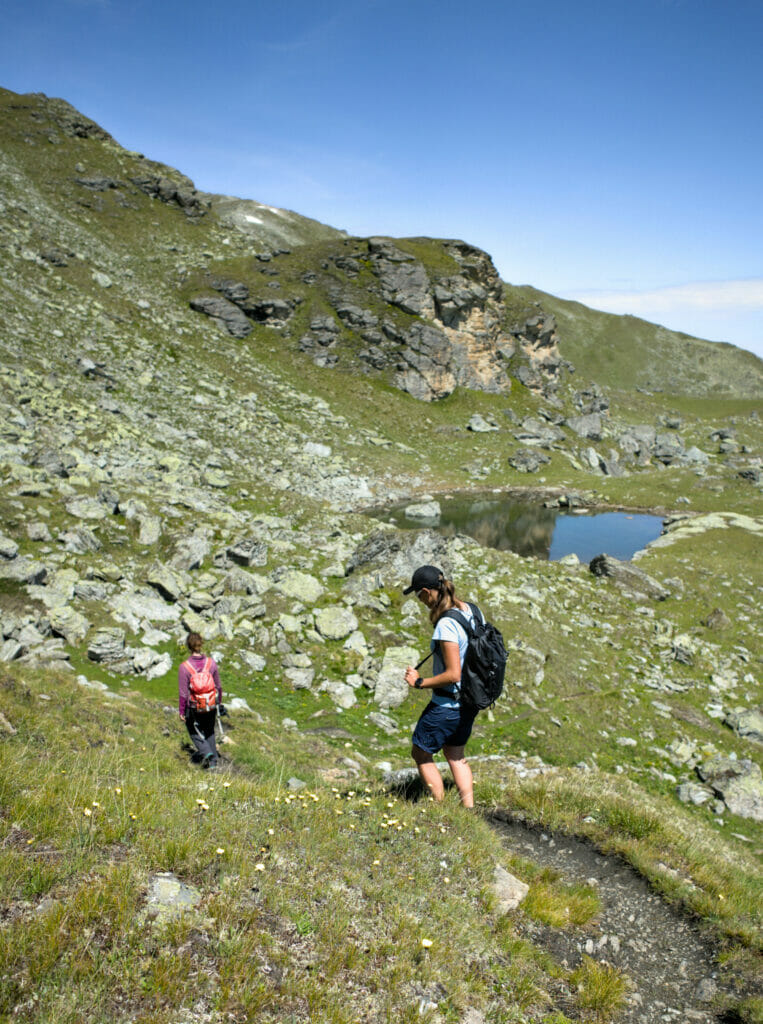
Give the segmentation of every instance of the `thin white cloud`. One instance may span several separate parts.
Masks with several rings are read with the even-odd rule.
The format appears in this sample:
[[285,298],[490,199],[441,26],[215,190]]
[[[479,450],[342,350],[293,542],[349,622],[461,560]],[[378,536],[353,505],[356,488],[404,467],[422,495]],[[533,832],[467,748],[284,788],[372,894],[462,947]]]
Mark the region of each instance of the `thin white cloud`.
[[694,282],[683,285],[645,291],[599,291],[577,292],[568,297],[592,307],[613,312],[647,316],[692,308],[705,312],[744,308],[749,309],[763,308],[763,277],[731,281]]

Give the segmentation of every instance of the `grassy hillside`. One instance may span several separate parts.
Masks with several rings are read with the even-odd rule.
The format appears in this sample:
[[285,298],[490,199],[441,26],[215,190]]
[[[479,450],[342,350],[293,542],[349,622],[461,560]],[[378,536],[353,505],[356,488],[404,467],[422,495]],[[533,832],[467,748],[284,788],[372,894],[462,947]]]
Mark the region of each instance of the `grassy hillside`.
[[[521,857],[490,823],[496,809],[625,858],[706,937],[711,1002],[690,994],[675,1010],[687,1019],[759,1021],[761,813],[755,773],[761,745],[752,724],[760,710],[760,412],[756,370],[745,353],[684,338],[507,285],[506,328],[541,309],[557,316],[560,351],[577,369],[563,371],[555,394],[530,390],[508,371],[502,392],[462,388],[426,404],[393,386],[394,362],[379,370],[359,355],[370,343],[349,304],[399,334],[431,323],[381,294],[368,243],[298,217],[201,196],[180,173],[123,150],[108,134],[59,100],[0,95],[0,403],[0,865],[1,1017],[21,1021],[371,1021],[492,1022],[637,1021],[645,981],[629,978],[628,957],[601,948],[600,897],[586,879],[559,876],[536,861]],[[499,626],[511,647],[505,697],[479,720],[472,742],[478,814],[464,814],[450,791],[442,807],[395,789],[388,774],[409,765],[410,731],[422,705],[417,693],[382,702],[386,662],[426,651],[430,630],[419,606],[400,592],[414,565],[440,563]],[[530,560],[431,532],[398,531],[363,510],[433,494],[486,489],[545,503],[567,495],[580,505],[652,509],[677,519],[636,564],[664,589],[664,601],[591,575],[586,565]],[[222,773],[204,775],[191,764],[174,705],[185,633],[198,627],[220,662],[226,696],[248,702],[229,715]],[[285,324],[256,321],[241,339],[188,305],[193,296],[219,297],[222,280],[294,303]],[[462,271],[447,240],[401,239],[392,255],[417,259],[432,289]],[[166,872],[193,889],[194,910],[165,922],[151,895]],[[300,344],[322,315],[337,322],[336,365],[320,365]],[[525,903],[506,914],[494,888],[496,863],[530,884]],[[716,758],[746,767],[747,798],[699,776]],[[645,426],[679,454],[662,461],[655,445],[635,455],[626,440]],[[592,402],[600,409],[597,437],[580,436],[573,424]],[[528,446],[548,459],[533,473],[517,468],[517,454]],[[704,369],[676,378],[683,350]],[[561,936],[574,948],[566,965],[558,952]],[[545,423],[560,430],[551,442],[536,433]],[[476,413],[494,430],[468,430]]]
[[528,286],[506,285],[507,302],[519,310],[536,302],[556,316],[562,340],[562,352],[582,374],[607,388],[626,391],[641,388],[651,391],[698,396],[749,397],[759,400],[763,394],[763,362],[754,354],[729,344],[704,341],[631,316],[621,316],[593,310],[577,302],[561,299]]

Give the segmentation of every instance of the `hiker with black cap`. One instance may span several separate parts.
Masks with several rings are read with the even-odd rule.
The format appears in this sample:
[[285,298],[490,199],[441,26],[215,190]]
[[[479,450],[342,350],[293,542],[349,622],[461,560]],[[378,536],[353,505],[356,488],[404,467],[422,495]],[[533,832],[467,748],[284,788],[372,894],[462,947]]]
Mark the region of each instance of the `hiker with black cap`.
[[470,736],[477,709],[462,703],[459,698],[462,669],[469,642],[467,631],[456,619],[445,614],[453,608],[470,623],[474,618],[473,608],[457,597],[453,585],[436,566],[426,565],[415,570],[410,586],[404,589],[403,594],[415,592],[417,597],[429,610],[429,618],[435,627],[430,645],[433,662],[431,677],[421,677],[415,667],[409,665],[404,675],[409,687],[431,691],[431,699],[419,718],[412,737],[412,754],[423,782],[437,802],[445,796],[443,780],[433,757],[441,749],[449,765],[463,805],[471,808],[474,802],[472,772],[464,756],[465,745]]

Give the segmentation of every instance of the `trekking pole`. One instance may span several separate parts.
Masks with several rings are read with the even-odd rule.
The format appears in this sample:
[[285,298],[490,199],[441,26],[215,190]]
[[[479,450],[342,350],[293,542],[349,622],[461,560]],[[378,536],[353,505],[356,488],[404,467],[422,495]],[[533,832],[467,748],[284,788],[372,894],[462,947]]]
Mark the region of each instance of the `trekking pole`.
[[221,720],[221,717],[219,711],[219,705],[216,705],[216,712],[215,725],[219,727],[221,741],[224,739],[225,735]]

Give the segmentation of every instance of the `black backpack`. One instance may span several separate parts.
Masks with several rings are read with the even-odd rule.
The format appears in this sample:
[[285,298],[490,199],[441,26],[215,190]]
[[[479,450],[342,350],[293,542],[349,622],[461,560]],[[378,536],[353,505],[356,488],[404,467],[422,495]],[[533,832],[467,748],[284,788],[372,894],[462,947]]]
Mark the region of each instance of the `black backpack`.
[[462,669],[460,688],[460,702],[466,706],[479,711],[492,706],[502,693],[507,658],[507,654],[501,633],[495,626],[486,621],[476,605],[468,603],[473,615],[473,622],[469,621],[463,613],[455,609],[448,610],[443,617],[453,618],[465,629],[469,641]]

